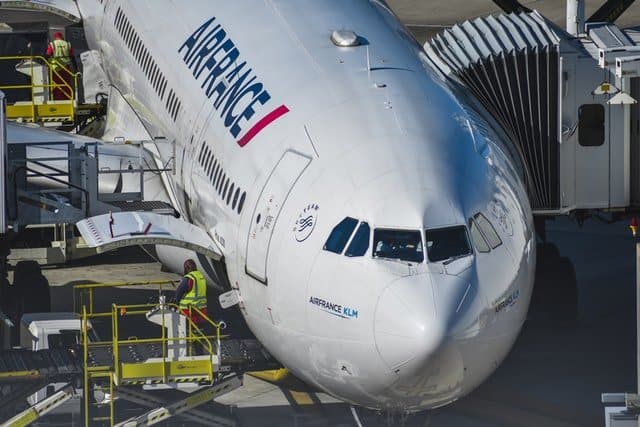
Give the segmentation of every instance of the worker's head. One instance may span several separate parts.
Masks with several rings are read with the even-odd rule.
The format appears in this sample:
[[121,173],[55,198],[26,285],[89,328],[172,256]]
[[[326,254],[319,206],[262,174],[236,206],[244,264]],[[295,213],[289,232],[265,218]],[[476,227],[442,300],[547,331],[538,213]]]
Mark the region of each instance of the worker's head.
[[197,270],[196,264],[195,264],[194,260],[190,259],[187,259],[184,263],[183,267],[184,269],[184,273],[185,275],[193,271]]
[[64,40],[64,38],[62,32],[58,32],[60,31],[56,32],[55,31],[54,36],[53,34],[54,40]]

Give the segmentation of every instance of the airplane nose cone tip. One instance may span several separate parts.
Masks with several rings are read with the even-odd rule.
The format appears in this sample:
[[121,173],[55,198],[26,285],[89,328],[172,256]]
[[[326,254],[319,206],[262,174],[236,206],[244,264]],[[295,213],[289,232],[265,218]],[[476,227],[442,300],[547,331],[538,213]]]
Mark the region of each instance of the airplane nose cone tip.
[[385,289],[379,298],[375,313],[374,328],[376,346],[381,358],[390,369],[395,371],[413,362],[420,366],[434,353],[438,350],[445,336],[445,326],[443,322],[439,321],[431,283],[428,276],[404,278],[394,282]]

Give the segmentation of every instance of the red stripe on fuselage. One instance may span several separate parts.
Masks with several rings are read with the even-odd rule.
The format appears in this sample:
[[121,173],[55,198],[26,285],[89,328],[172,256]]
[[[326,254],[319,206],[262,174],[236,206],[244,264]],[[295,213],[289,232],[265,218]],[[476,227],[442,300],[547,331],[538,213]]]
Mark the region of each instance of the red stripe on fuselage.
[[237,142],[240,147],[244,147],[246,145],[260,132],[271,123],[290,111],[285,105],[281,105],[265,116],[256,123],[244,136],[240,138]]

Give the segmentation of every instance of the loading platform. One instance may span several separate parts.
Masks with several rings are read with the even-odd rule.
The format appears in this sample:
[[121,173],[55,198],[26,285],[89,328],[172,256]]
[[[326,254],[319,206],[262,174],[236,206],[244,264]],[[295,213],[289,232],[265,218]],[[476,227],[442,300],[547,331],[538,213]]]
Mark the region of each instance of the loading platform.
[[34,123],[47,126],[61,127],[67,125],[82,128],[95,119],[106,114],[105,105],[100,103],[83,104],[79,102],[79,87],[81,74],[68,70],[64,67],[52,65],[45,57],[36,55],[27,56],[0,56],[0,64],[5,63],[11,64],[17,73],[21,74],[28,80],[20,84],[1,84],[0,88],[9,98],[6,111],[7,119],[25,123]]
[[[83,284],[74,286],[74,299],[80,306],[78,341],[68,347],[34,351],[23,349],[14,349],[0,352],[0,414],[16,417],[5,425],[26,425],[46,413],[47,406],[43,400],[20,412],[17,404],[47,385],[65,383],[82,392],[82,410],[85,426],[101,423],[112,425],[151,425],[194,408],[242,385],[242,376],[246,372],[276,369],[282,367],[256,339],[235,339],[224,335],[225,322],[215,322],[199,309],[192,307],[185,316],[176,305],[165,301],[165,297],[161,294],[157,304],[111,304],[110,311],[95,311],[96,291],[117,287],[130,286],[134,283],[111,284]],[[116,407],[122,389],[122,401],[131,401],[152,408],[147,412],[116,424]],[[190,415],[190,421],[230,427],[235,424],[229,417],[203,412]],[[137,319],[138,323],[150,322],[154,324],[148,337],[128,336],[128,328]],[[189,393],[182,398],[168,402],[148,394],[159,390],[183,391]],[[110,324],[111,335],[108,340],[98,339],[91,321]],[[58,405],[68,399],[68,392],[56,396],[50,403]],[[158,285],[160,292],[166,281],[146,282],[146,285]],[[205,321],[197,324],[190,319],[196,314]],[[99,401],[95,398],[99,394],[105,397]]]

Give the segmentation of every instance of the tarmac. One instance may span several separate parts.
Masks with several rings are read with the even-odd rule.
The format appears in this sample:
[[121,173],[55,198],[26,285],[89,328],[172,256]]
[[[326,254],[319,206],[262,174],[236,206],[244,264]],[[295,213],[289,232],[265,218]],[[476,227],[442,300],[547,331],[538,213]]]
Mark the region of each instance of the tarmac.
[[[493,375],[475,391],[451,405],[426,413],[410,416],[404,421],[406,426],[458,426],[462,427],[511,426],[604,426],[604,408],[599,400],[602,392],[634,392],[636,383],[635,368],[635,246],[626,222],[606,224],[590,219],[581,227],[567,218],[559,218],[547,224],[547,243],[538,245],[538,270],[534,294],[527,321],[512,351]],[[349,406],[325,394],[310,389],[302,384],[277,386],[246,375],[243,387],[218,399],[216,409],[231,413],[241,426],[356,426]],[[180,279],[177,275],[161,271],[161,265],[144,252],[133,248],[55,267],[44,267],[43,272],[51,287],[52,311],[72,310],[71,285],[83,282],[112,282]],[[112,301],[149,302],[157,298],[156,290],[120,289],[97,298],[107,307]],[[363,426],[402,425],[397,417],[388,423],[387,415],[359,409],[358,414]],[[231,311],[215,313],[237,328],[242,327],[240,319]],[[128,406],[122,416],[142,411]],[[180,425],[179,419],[174,419],[170,425]]]

